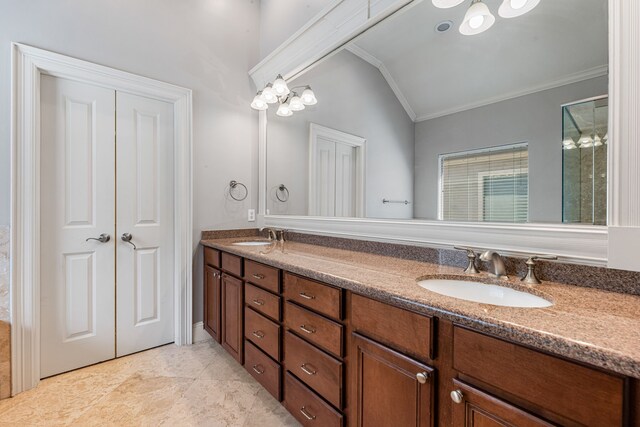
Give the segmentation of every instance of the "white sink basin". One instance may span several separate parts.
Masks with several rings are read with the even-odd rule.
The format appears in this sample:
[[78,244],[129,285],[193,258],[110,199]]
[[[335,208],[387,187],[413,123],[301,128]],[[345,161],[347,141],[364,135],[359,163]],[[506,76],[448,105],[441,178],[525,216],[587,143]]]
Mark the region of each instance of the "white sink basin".
[[232,245],[243,246],[264,246],[269,245],[273,242],[269,241],[241,241],[243,242],[238,242],[232,243]]
[[553,304],[541,297],[528,293],[501,286],[489,284],[461,280],[441,279],[426,279],[418,282],[418,285],[426,289],[439,294],[468,301],[500,306],[526,308],[542,308],[552,306]]

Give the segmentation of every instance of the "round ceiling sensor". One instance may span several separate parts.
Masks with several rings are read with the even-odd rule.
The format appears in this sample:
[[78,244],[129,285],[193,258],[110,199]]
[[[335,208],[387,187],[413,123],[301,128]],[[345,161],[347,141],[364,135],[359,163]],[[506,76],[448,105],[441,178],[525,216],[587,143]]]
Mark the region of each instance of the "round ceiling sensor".
[[438,33],[442,33],[446,32],[452,28],[453,24],[453,22],[449,20],[448,20],[438,23],[435,27],[435,31]]

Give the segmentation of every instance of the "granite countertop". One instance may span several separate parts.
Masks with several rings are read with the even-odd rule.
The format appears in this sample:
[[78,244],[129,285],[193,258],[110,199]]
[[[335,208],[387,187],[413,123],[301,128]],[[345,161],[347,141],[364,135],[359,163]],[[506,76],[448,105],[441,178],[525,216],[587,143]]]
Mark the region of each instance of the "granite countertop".
[[484,273],[472,279],[507,286],[534,293],[554,302],[549,308],[513,308],[470,302],[440,295],[419,287],[415,279],[429,277],[470,279],[472,276],[464,276],[460,268],[420,262],[386,256],[286,241],[284,254],[276,243],[266,247],[235,246],[231,243],[249,239],[245,237],[202,240],[202,244],[311,278],[389,303],[446,319],[520,343],[625,375],[640,378],[640,297],[636,296],[549,282],[538,285],[532,290],[521,285],[518,278],[498,281]]

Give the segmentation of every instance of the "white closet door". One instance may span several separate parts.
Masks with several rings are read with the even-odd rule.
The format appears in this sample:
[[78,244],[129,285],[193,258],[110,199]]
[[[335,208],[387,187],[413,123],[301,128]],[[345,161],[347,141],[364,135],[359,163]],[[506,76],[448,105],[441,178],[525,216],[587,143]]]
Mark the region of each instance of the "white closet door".
[[335,217],[335,177],[336,165],[335,160],[336,146],[335,142],[319,137],[318,138],[316,144],[315,163],[315,196],[316,194],[315,206],[310,214],[313,215],[326,216]]
[[[114,195],[115,91],[50,76],[43,76],[41,80],[41,201],[41,263],[40,267],[41,287],[41,374],[42,378],[115,357],[114,232]],[[98,237],[102,233],[110,234],[111,240],[104,243],[85,239]]]
[[335,182],[335,217],[356,217],[355,203],[356,199],[355,195],[356,191],[356,148],[352,146],[344,144],[336,143],[336,164],[335,169],[336,173]]
[[[174,280],[173,231],[174,227],[173,194],[173,141],[174,137],[173,104],[118,92],[117,97],[117,145],[116,156],[117,182],[116,186],[117,238],[117,357],[174,341],[173,284]],[[126,233],[131,235],[131,245],[120,238]]]

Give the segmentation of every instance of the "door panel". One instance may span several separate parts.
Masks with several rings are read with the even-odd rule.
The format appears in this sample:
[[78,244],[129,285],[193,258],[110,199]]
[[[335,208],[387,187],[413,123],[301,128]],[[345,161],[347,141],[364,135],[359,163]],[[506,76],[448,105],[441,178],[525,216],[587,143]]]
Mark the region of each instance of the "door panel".
[[315,181],[317,186],[316,193],[317,198],[316,203],[317,212],[312,212],[311,215],[330,216],[335,216],[335,170],[336,166],[335,161],[335,143],[318,137],[316,148],[317,149],[316,156],[316,172],[317,176]]
[[356,176],[356,163],[355,154],[356,148],[345,144],[336,143],[336,153],[335,202],[335,216],[340,217],[352,217],[356,216],[355,206],[356,190],[355,192]]
[[[121,356],[171,342],[174,336],[173,289],[174,277],[173,216],[173,104],[128,94],[117,93],[117,203],[117,355]],[[131,233],[131,245],[121,240],[122,233]]]
[[[45,75],[41,80],[41,212],[41,336],[41,377],[46,377],[115,357],[114,234],[114,187],[115,91]],[[110,234],[112,240],[104,243],[85,239],[98,237],[102,233]]]

